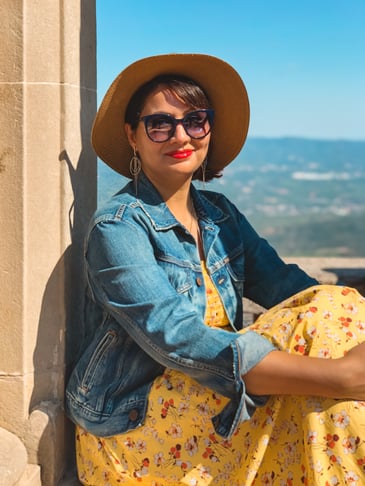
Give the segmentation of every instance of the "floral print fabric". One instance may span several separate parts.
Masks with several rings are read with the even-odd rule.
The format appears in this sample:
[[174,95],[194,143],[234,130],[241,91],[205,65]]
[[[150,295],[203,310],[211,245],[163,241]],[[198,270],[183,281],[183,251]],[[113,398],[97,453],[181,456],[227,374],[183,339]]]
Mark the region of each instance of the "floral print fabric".
[[[163,375],[155,380],[150,395],[146,422],[136,430],[109,438],[99,438],[77,427],[76,443],[79,478],[85,485],[147,485],[154,486],[177,485],[204,486],[208,485],[233,486],[268,485],[287,486],[322,486],[363,485],[365,476],[365,402],[301,396],[272,396],[264,407],[256,410],[251,420],[243,423],[230,441],[215,434],[211,419],[227,404],[227,399],[200,385],[182,373],[167,369]],[[249,328],[263,335],[281,349],[292,353],[329,359],[340,357],[356,344],[365,340],[365,300],[355,289],[333,286],[316,286],[302,292],[266,312]],[[207,286],[207,325],[226,326],[227,321],[218,295],[205,274]]]

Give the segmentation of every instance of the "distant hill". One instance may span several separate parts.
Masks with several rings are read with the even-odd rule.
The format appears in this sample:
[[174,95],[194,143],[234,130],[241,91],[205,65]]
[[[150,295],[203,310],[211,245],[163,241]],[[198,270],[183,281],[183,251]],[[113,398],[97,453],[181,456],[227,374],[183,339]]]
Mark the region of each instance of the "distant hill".
[[[365,257],[365,141],[328,141],[297,138],[250,138],[238,158],[225,169],[223,177],[206,185],[207,189],[220,191],[227,195],[248,218],[255,228],[275,246],[282,256],[328,256]],[[99,193],[99,204],[108,198],[122,186],[126,180],[100,162],[98,175]]]

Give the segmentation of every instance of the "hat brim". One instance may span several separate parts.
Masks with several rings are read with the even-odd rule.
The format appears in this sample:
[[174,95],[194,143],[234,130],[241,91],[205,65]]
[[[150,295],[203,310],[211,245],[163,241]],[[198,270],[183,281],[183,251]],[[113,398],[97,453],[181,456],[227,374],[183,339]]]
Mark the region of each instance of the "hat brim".
[[245,86],[239,74],[227,63],[216,57],[202,54],[168,54],[144,58],[130,65],[119,74],[109,88],[104,97],[94,120],[91,137],[92,144],[97,155],[107,164],[116,171],[126,177],[131,177],[129,170],[129,162],[133,154],[124,130],[124,121],[125,111],[131,97],[138,88],[155,77],[162,74],[178,74],[191,78],[205,91],[215,111],[215,118],[210,143],[208,165],[211,170],[220,171],[236,157],[242,148],[247,136],[249,121],[249,102]]

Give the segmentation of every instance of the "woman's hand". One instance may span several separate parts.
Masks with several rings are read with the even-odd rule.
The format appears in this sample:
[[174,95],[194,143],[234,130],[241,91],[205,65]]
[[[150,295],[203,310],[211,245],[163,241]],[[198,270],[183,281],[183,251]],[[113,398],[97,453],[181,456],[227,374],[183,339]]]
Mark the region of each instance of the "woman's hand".
[[337,398],[351,398],[359,400],[365,400],[365,342],[364,342],[349,350],[345,356],[337,361],[342,361],[341,365],[343,369],[342,370],[341,380],[342,384],[342,394]]
[[365,400],[365,343],[362,343],[349,351],[343,358],[333,359],[326,359],[295,355],[280,351],[272,351],[243,377],[248,392],[257,395],[305,395],[320,396],[332,398],[346,398],[360,400]]

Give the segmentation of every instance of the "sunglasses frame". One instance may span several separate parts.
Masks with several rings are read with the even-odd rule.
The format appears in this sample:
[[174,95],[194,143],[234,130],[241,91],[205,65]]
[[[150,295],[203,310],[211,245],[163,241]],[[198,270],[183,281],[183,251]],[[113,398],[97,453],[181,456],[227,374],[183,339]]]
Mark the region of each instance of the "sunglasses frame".
[[[214,120],[214,114],[215,114],[213,109],[201,109],[197,110],[194,110],[188,113],[182,118],[179,119],[165,113],[157,113],[143,116],[138,120],[144,122],[145,131],[148,138],[152,141],[156,143],[162,143],[166,142],[171,139],[174,135],[178,124],[182,124],[187,135],[195,140],[199,140],[205,138],[211,131],[213,126]],[[169,137],[165,140],[158,141],[153,139],[150,135],[147,128],[148,122],[152,119],[158,117],[166,117],[171,124],[172,128],[171,133],[167,132]],[[196,113],[202,113],[202,112],[207,114],[206,120],[209,124],[209,131],[203,135],[199,137],[195,137],[190,135],[185,125],[188,117]]]

